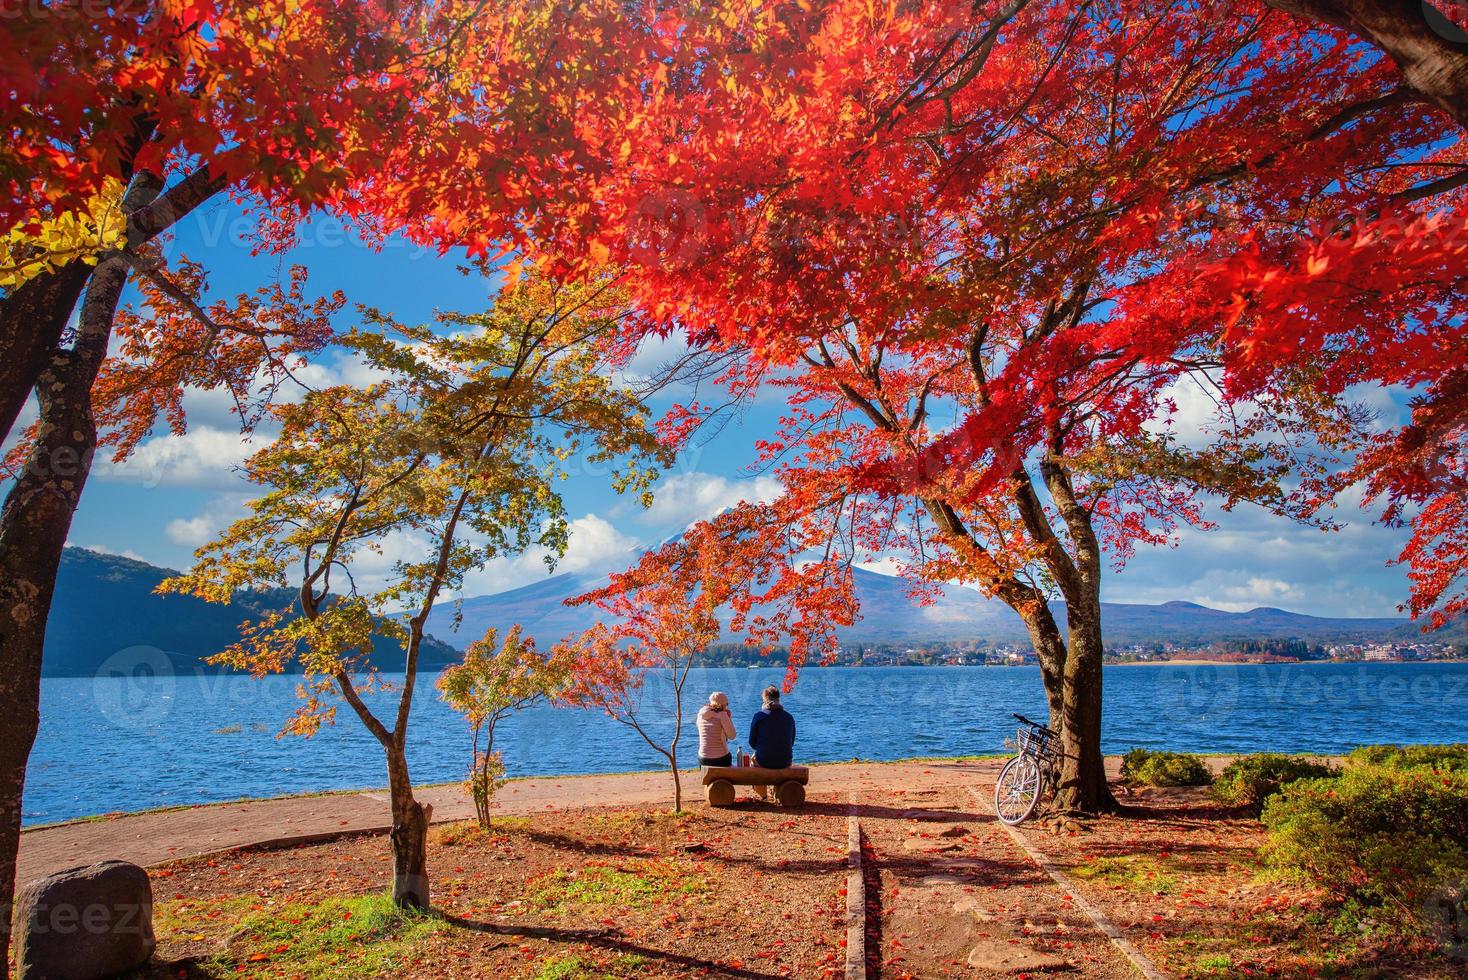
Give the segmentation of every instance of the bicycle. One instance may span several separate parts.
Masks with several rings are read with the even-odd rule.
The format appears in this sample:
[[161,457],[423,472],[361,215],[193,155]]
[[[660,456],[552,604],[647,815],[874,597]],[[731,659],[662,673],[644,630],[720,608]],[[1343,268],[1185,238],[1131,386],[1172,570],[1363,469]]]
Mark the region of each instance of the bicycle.
[[996,815],[1001,822],[1010,826],[1018,825],[1031,816],[1046,793],[1053,794],[1058,784],[1061,754],[1057,746],[1058,737],[1052,729],[1014,713],[1014,717],[1024,725],[1016,734],[1017,755],[1005,764],[996,782],[994,797]]

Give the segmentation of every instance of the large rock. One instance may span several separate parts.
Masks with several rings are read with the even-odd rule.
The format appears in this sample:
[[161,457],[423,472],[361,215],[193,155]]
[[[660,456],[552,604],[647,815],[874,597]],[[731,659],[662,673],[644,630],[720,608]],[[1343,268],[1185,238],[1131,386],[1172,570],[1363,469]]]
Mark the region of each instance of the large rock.
[[140,967],[150,958],[156,946],[152,923],[152,898],[149,878],[143,868],[119,860],[60,871],[29,884],[16,903],[15,924],[17,931],[16,956],[19,980],[99,980]]

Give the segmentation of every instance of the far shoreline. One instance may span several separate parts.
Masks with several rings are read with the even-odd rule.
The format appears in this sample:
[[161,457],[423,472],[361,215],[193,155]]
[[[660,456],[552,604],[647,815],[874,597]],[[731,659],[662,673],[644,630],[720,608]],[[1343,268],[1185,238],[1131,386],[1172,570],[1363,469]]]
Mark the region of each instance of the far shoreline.
[[1162,660],[1130,661],[1116,661],[1104,663],[1104,667],[1152,667],[1175,666],[1294,666],[1347,665],[1370,666],[1396,664],[1429,665],[1438,664],[1468,664],[1468,659],[1406,660],[1291,660],[1273,661],[1219,660],[1199,658],[1175,658]]

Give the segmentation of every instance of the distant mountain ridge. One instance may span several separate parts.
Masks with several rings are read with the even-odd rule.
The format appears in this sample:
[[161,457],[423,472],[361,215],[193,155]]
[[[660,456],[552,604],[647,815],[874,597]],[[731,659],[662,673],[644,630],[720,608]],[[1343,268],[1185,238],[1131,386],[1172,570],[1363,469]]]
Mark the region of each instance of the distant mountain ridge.
[[[186,596],[156,596],[152,589],[172,571],[124,557],[68,547],[62,560],[54,603],[50,614],[43,669],[44,676],[93,676],[116,654],[136,647],[153,648],[180,671],[213,670],[201,661],[238,640],[240,623],[274,609],[287,607],[296,597],[288,590],[248,597],[224,607]],[[1103,603],[1103,626],[1109,646],[1170,641],[1179,644],[1298,638],[1320,643],[1409,640],[1421,635],[1407,619],[1320,618],[1265,606],[1237,614],[1178,600],[1156,605]],[[863,618],[838,633],[844,644],[890,644],[978,640],[1023,643],[1028,639],[1018,616],[1003,603],[955,586],[943,590],[929,606],[915,605],[903,579],[857,568],[854,575]],[[491,627],[503,629],[517,623],[544,645],[587,629],[597,618],[596,608],[566,606],[563,601],[605,583],[605,575],[564,572],[503,593],[438,604],[427,623],[432,639],[424,651],[423,670],[430,673],[457,659],[457,653]],[[396,646],[384,643],[378,650],[386,670],[402,656]],[[455,616],[462,615],[462,625],[455,631]]]
[[[1298,638],[1320,643],[1407,639],[1417,635],[1417,628],[1404,618],[1321,618],[1265,606],[1237,614],[1181,600],[1154,605],[1102,603],[1102,623],[1108,645],[1166,642],[1189,643]],[[861,620],[837,633],[845,644],[986,640],[998,642],[1025,642],[1028,638],[1019,616],[1005,604],[964,588],[948,587],[928,606],[917,605],[909,596],[905,579],[855,568],[856,592],[861,605]],[[566,607],[563,600],[583,593],[606,581],[604,576],[566,572],[510,591],[439,605],[428,619],[429,632],[460,649],[492,627],[503,629],[517,622],[540,643],[549,643],[589,627],[598,617],[593,607]],[[462,616],[462,624],[454,631],[454,616]],[[1056,611],[1063,623],[1062,605]]]
[[[240,624],[270,611],[286,608],[296,599],[293,590],[280,590],[241,598],[228,605],[211,604],[190,596],[157,595],[152,591],[161,580],[178,573],[129,558],[68,546],[62,556],[55,595],[48,621],[43,663],[43,676],[93,676],[116,654],[138,647],[154,648],[153,660],[160,664],[159,653],[177,671],[220,670],[203,663],[202,658],[216,654],[238,640]],[[422,651],[424,670],[436,670],[458,658],[454,649],[433,639]],[[402,657],[400,647],[383,640],[376,651],[385,670]]]

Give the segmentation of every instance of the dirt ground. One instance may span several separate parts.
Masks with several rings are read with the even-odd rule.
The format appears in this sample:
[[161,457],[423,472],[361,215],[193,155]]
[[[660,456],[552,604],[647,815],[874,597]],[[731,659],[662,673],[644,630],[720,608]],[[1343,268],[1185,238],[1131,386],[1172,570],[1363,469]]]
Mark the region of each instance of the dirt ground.
[[[711,810],[698,801],[678,817],[653,804],[537,813],[501,818],[491,833],[461,823],[433,829],[429,855],[435,916],[396,915],[381,894],[391,880],[387,843],[380,833],[282,850],[246,850],[154,868],[158,962],[148,977],[458,978],[840,977],[845,956],[848,813],[861,820],[869,978],[1034,977],[1052,974],[1111,980],[1138,976],[1119,950],[991,816],[992,777],[983,763],[912,765],[900,787],[886,778],[811,796],[803,810],[788,810],[747,800],[732,809]],[[1256,854],[1265,837],[1258,821],[1216,808],[1201,789],[1137,792],[1125,798],[1131,812],[1060,833],[1029,823],[1021,832],[1164,973],[1177,978],[1290,977],[1468,978],[1468,964],[1423,941],[1405,949],[1369,933],[1337,935],[1322,895],[1266,877]]]
[[813,794],[801,810],[785,810],[747,800],[726,811],[696,805],[678,817],[651,806],[505,817],[489,835],[461,824],[434,830],[429,851],[437,918],[407,923],[370,904],[390,881],[386,843],[379,834],[290,850],[238,851],[226,857],[179,862],[154,871],[160,949],[155,976],[368,977],[780,977],[839,977],[844,959],[848,813],[860,818],[867,875],[869,977],[1013,976],[1055,969],[1101,978],[1132,976],[1127,963],[975,802],[967,787],[984,785],[981,767],[951,762],[914,770],[907,790],[870,787],[846,794]]
[[1108,980],[1136,977],[1135,971],[1085,915],[1072,908],[1067,894],[1033,863],[983,805],[992,787],[982,786],[976,801],[972,782],[943,779],[863,798],[858,808],[867,842],[866,854],[881,884],[873,903],[880,916],[880,976],[889,978],[1021,975],[1056,972]]
[[649,806],[505,818],[488,835],[464,824],[434,829],[429,850],[436,920],[382,928],[371,922],[354,934],[350,921],[364,912],[339,900],[380,893],[391,880],[385,839],[376,835],[309,847],[253,852],[176,864],[155,872],[160,964],[155,976],[353,977],[358,976],[474,977],[824,977],[838,974],[845,934],[846,806],[815,793],[799,815],[753,802],[729,810],[691,809],[678,816]]

